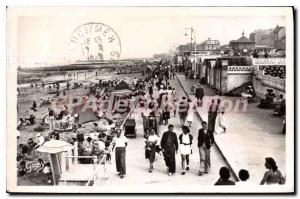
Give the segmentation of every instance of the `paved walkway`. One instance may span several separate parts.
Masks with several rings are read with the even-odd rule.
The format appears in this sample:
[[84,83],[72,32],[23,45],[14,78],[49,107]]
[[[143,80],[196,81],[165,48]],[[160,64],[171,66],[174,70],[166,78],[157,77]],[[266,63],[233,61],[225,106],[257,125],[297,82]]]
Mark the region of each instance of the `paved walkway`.
[[[95,185],[101,189],[105,190],[111,186],[128,185],[136,186],[143,185],[143,188],[154,186],[168,187],[167,192],[186,192],[189,186],[194,186],[213,185],[218,180],[220,167],[226,166],[223,158],[215,146],[212,147],[211,152],[211,159],[212,167],[209,174],[198,176],[197,172],[199,164],[199,154],[197,144],[197,140],[198,130],[201,125],[200,121],[195,114],[191,130],[191,134],[193,135],[194,139],[192,147],[193,153],[190,158],[190,170],[185,175],[181,175],[181,161],[180,150],[176,156],[176,174],[170,177],[167,172],[163,156],[156,154],[156,160],[154,163],[154,169],[152,173],[148,173],[149,161],[145,159],[144,152],[144,147],[145,145],[143,135],[144,135],[141,114],[142,108],[136,109],[134,114],[136,121],[137,138],[129,138],[126,156],[126,161],[127,173],[125,178],[121,179],[116,175],[114,153],[112,156],[112,165],[109,165],[107,175],[109,179],[98,179]],[[180,122],[178,117],[174,117],[172,113],[168,124],[174,124],[174,130],[178,137],[182,132]],[[178,96],[182,96],[185,95],[184,91],[176,79],[170,82],[173,87],[175,87]],[[161,134],[167,130],[167,125],[161,125],[160,130]],[[152,189],[150,190],[143,190],[147,192],[155,191],[157,189]],[[153,96],[158,96],[156,88],[154,91],[155,95]]]
[[[224,115],[224,119],[227,129],[225,134],[221,134],[215,135],[215,139],[220,149],[236,174],[241,169],[247,169],[250,174],[250,183],[259,184],[266,170],[264,165],[265,161],[265,157],[273,157],[282,173],[285,174],[285,165],[286,161],[285,156],[285,145],[286,143],[285,136],[281,134],[282,124],[282,119],[272,115],[272,110],[268,110],[260,109],[256,107],[258,103],[248,104],[245,112],[241,111],[241,107],[238,111],[226,111]],[[204,86],[204,90],[205,94],[204,101],[210,102],[212,98],[220,98],[224,101],[228,100],[232,102],[236,102],[240,99],[238,97],[214,96],[214,90]],[[197,83],[196,80],[186,80],[185,76],[178,74],[178,78],[192,100],[196,99],[191,93],[191,86]],[[207,109],[203,108],[197,108],[197,110],[203,120],[207,121]]]

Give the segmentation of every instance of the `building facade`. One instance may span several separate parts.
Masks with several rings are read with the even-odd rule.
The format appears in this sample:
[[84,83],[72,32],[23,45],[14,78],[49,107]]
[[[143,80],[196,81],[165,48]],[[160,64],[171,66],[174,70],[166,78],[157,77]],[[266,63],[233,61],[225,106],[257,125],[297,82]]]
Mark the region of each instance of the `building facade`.
[[284,26],[278,26],[278,24],[275,28],[271,29],[259,29],[250,34],[250,40],[254,41],[256,45],[265,46],[268,48],[271,48],[279,50],[285,50],[286,48],[286,30]]
[[231,40],[229,44],[229,47],[231,47],[233,51],[235,56],[242,56],[240,55],[248,56],[253,49],[255,44],[255,42],[251,40],[244,36],[244,31],[239,39],[235,40]]
[[219,40],[215,40],[215,39],[208,38],[208,39],[202,42],[201,47],[202,50],[219,50],[220,48],[220,44]]
[[281,27],[277,26],[274,30],[274,47],[279,50],[285,50],[286,48],[286,29],[285,27]]

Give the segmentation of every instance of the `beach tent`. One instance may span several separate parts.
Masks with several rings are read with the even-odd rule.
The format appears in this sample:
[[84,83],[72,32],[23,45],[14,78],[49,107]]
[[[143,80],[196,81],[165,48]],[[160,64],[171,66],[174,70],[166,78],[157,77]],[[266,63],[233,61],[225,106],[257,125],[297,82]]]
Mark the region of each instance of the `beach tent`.
[[123,80],[119,82],[115,89],[116,90],[122,90],[126,89],[130,90],[130,86]]
[[[79,115],[79,119],[78,123],[81,124],[94,121],[98,121],[99,119],[93,109],[93,108],[87,106],[85,103],[87,100],[88,99],[82,101],[84,102],[77,106],[73,106],[73,108],[72,115],[77,114]],[[87,107],[89,108],[85,108],[85,106]]]

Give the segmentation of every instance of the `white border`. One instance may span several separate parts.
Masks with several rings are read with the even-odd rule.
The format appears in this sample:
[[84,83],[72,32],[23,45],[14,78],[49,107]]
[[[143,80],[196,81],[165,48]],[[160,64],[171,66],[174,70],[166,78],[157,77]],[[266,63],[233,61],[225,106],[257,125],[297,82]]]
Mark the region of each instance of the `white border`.
[[[287,76],[290,81],[286,81],[289,86],[287,86],[288,88],[293,89],[293,84],[294,86],[293,79],[293,78],[290,79],[291,76],[289,75],[293,75],[293,71],[289,71],[291,72],[287,72]],[[293,156],[289,156],[291,157],[287,159],[287,162],[289,162],[289,164],[287,164],[287,172],[289,171],[292,171],[293,165],[293,160],[294,162]],[[289,66],[293,65],[293,59],[290,59],[292,55],[287,52],[288,56],[288,60],[287,65]],[[293,40],[289,39],[287,41],[287,46],[289,46],[288,50],[292,51],[293,49],[289,47],[293,46]],[[287,154],[293,154],[293,146],[291,146],[287,145]],[[294,109],[294,107],[288,106],[287,109],[289,113],[293,113]],[[292,132],[294,131],[293,126],[290,126],[291,124],[287,128],[287,132]],[[188,188],[188,187],[183,190],[185,190],[184,192],[194,192],[190,189],[197,187],[193,187]],[[54,0],[54,4],[53,1],[51,3],[47,2],[48,5],[59,5]],[[277,3],[278,5],[278,1],[273,1],[269,4],[267,5],[274,5]],[[288,27],[292,27],[292,24],[290,20],[289,23],[287,23],[287,29],[289,29]],[[220,191],[215,187],[213,187],[213,193],[214,191],[216,193]],[[293,34],[287,32],[287,38],[290,38]],[[52,189],[53,187],[46,187],[47,191],[53,190]],[[141,187],[137,187],[135,188],[140,190],[137,192],[139,192],[144,189]],[[58,187],[55,187],[55,190],[53,189],[55,192],[59,191]],[[117,4],[112,3],[116,1],[112,1],[109,5],[115,5]],[[11,88],[12,85],[10,80],[8,86]],[[79,5],[78,2],[73,2],[75,3],[71,5]],[[80,187],[76,187],[76,190],[80,191]],[[11,98],[8,98],[8,102],[11,103]],[[196,5],[193,2],[188,5]],[[290,91],[287,91],[287,95],[290,94],[291,94]],[[286,119],[290,120],[288,119],[294,116],[293,115],[289,115],[291,116]],[[294,175],[290,173],[286,175],[292,176]],[[133,190],[126,189],[128,190],[126,191],[132,192]],[[3,72],[0,74],[5,74],[5,68]],[[14,89],[7,89],[8,92]],[[75,189],[70,187],[70,190],[74,190]],[[128,3],[124,5],[134,5],[132,4],[128,4]],[[15,5],[14,3],[12,4],[11,3],[8,5]],[[19,191],[23,191],[22,189],[18,189]],[[35,4],[37,3],[31,3],[31,5]],[[0,89],[5,91],[5,88],[2,89]],[[4,123],[2,126],[5,126],[5,122]],[[165,5],[163,3],[159,5]],[[1,54],[3,54],[3,51],[1,51]],[[7,96],[9,96],[9,93],[7,93]],[[24,4],[22,1],[21,5]],[[0,121],[5,121],[5,120],[4,119]],[[180,192],[182,192],[183,191],[177,190]],[[10,73],[10,71],[6,71],[9,73]],[[166,188],[165,190],[167,192],[168,192]],[[142,5],[145,5],[143,2]],[[34,1],[32,2],[36,2],[38,1]],[[107,5],[109,4],[105,4],[103,5]],[[182,5],[186,5],[188,4],[184,4]],[[5,94],[1,96],[5,96]],[[5,106],[2,110],[4,110]],[[11,148],[9,151],[11,152]],[[281,190],[276,189],[279,191]],[[148,4],[146,4],[146,5],[150,5]],[[3,146],[5,146],[4,143]],[[10,159],[9,156],[8,159]],[[200,189],[199,188],[199,187],[196,188]],[[149,189],[146,190],[149,191]],[[123,5],[125,4],[120,4]],[[225,5],[227,4],[222,4]],[[237,4],[240,5],[242,4]],[[3,21],[2,19],[1,22]],[[1,56],[4,57],[6,56]],[[0,84],[3,85],[5,84]]]

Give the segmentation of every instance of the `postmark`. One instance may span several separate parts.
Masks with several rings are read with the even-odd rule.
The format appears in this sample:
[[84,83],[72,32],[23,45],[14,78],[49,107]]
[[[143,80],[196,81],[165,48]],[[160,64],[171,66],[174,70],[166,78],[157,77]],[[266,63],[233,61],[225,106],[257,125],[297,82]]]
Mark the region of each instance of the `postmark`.
[[69,41],[69,47],[72,53],[77,55],[79,61],[96,61],[115,60],[119,60],[121,53],[121,43],[120,38],[116,32],[116,31],[107,25],[100,23],[91,22],[91,23],[82,24],[75,29],[72,34]]

